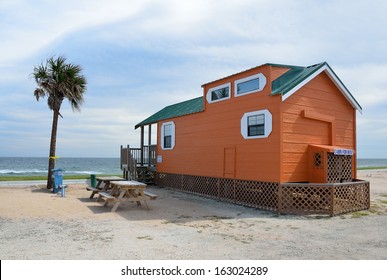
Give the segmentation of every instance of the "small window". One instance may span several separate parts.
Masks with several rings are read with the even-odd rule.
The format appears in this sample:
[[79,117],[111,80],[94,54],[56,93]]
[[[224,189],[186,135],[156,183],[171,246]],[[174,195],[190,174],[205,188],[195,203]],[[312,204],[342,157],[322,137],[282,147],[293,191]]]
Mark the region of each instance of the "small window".
[[245,113],[241,119],[241,134],[244,139],[248,139],[267,138],[272,131],[272,116],[270,112],[266,109],[263,110]]
[[172,125],[170,124],[164,126],[164,148],[171,148],[172,146]]
[[260,136],[264,135],[264,131],[265,119],[264,114],[259,114],[261,115],[257,115],[249,116],[248,119],[248,136]]
[[175,142],[175,126],[174,122],[168,122],[162,124],[161,133],[161,146],[163,150],[169,150],[174,148]]
[[257,90],[259,89],[259,79],[257,78],[244,82],[240,82],[242,83],[237,84],[237,94],[241,94]]
[[314,168],[318,169],[322,169],[323,167],[323,154],[319,152],[315,152],[317,153],[314,153],[313,164]]
[[254,75],[241,79],[235,81],[235,96],[239,96],[257,92],[262,91],[266,84],[266,77],[261,73]]
[[222,85],[212,88],[210,88],[207,93],[206,98],[209,104],[210,103],[221,101],[230,98],[230,88],[231,84],[230,83]]

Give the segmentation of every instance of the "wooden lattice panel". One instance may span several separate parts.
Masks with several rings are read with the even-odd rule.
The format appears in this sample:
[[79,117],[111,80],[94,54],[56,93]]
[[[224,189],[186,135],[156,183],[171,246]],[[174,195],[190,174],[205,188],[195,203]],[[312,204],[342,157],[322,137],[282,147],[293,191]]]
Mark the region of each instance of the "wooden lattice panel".
[[323,167],[324,158],[323,157],[323,153],[319,152],[317,152],[313,154],[313,167],[316,169],[322,169]]
[[335,155],[332,153],[328,153],[327,172],[327,182],[330,183],[336,183],[351,182],[353,178],[352,175],[352,156],[350,155]]
[[190,193],[201,195],[212,198],[218,198],[218,191],[216,187],[215,186],[216,179],[214,178],[200,176],[186,175],[180,175],[182,176],[181,185],[181,190]]
[[332,199],[331,198],[331,187],[324,185],[302,184],[281,184],[281,197],[280,212],[283,213],[308,214],[330,214],[331,212]]
[[155,183],[160,186],[165,186],[167,187],[181,190],[181,175],[173,174],[160,173],[156,173],[155,179]]
[[361,182],[356,182],[337,185],[335,183],[334,192],[334,198],[333,213],[334,215],[363,210],[369,209],[370,205],[370,188],[369,190],[370,185],[368,181],[359,181]]
[[368,209],[370,205],[369,181],[357,181],[346,183],[314,184],[302,183],[285,183],[281,184],[273,182],[266,182],[221,178],[187,175],[160,173],[156,173],[155,177],[157,185],[167,187],[194,194],[255,208],[269,210],[284,214],[322,214],[335,215],[343,213]]
[[186,192],[233,203],[252,207],[262,209],[277,211],[277,199],[278,183],[252,181],[223,178],[219,178],[200,176],[157,173],[156,178],[156,184],[162,186],[170,187],[176,189]]
[[256,208],[277,211],[278,199],[278,188],[279,184],[272,182],[253,181],[243,180],[236,180],[235,194],[236,196],[236,203]]

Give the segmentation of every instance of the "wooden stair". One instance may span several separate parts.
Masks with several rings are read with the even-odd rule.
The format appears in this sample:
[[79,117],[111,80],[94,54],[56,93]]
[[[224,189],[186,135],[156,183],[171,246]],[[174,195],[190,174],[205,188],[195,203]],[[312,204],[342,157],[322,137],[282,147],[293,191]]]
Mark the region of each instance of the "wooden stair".
[[137,166],[136,169],[137,181],[144,183],[148,185],[150,184],[154,184],[155,167],[143,166]]

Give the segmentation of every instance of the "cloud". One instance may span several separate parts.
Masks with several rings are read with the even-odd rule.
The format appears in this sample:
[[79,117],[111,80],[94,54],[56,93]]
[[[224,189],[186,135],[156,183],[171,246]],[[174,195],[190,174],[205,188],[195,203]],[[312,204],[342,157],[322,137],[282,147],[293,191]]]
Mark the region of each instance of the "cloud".
[[[0,2],[0,88],[2,95],[0,101],[1,155],[12,149],[6,146],[17,142],[22,154],[47,153],[48,144],[42,145],[49,137],[52,114],[47,107],[45,99],[37,103],[32,95],[35,85],[29,77],[34,65],[39,64],[51,55],[64,54],[70,61],[81,65],[88,80],[86,99],[81,114],[73,114],[66,101],[62,108],[64,119],[60,120],[58,134],[58,151],[63,155],[116,155],[119,144],[139,146],[139,132],[133,129],[134,125],[165,106],[202,95],[201,84],[268,62],[299,65],[307,65],[327,61],[363,107],[364,114],[358,117],[359,148],[367,150],[368,137],[375,137],[369,140],[381,142],[387,135],[378,119],[385,118],[387,84],[384,75],[387,71],[387,30],[381,27],[387,25],[384,12],[387,8],[387,2],[379,0],[371,2],[357,1],[305,1],[233,0],[228,1],[202,0],[191,1],[157,0],[130,1],[72,0],[63,2],[43,0],[34,1],[6,0]],[[372,20],[361,20],[372,16]]]
[[371,63],[361,64],[356,64],[348,66],[340,66],[335,68],[335,71],[339,76],[362,106],[365,111],[375,109],[373,108],[383,106],[383,109],[387,108],[387,62],[384,64]]
[[141,1],[131,1],[130,4],[125,1],[114,1],[114,5],[110,2],[98,0],[96,1],[88,0],[76,1],[72,0],[63,2],[43,0],[36,1],[5,1],[0,4],[0,14],[2,27],[0,33],[2,40],[0,47],[0,62],[18,61],[22,59],[26,58],[44,48],[55,41],[71,33],[88,27],[101,25],[120,20],[136,13],[141,7]]

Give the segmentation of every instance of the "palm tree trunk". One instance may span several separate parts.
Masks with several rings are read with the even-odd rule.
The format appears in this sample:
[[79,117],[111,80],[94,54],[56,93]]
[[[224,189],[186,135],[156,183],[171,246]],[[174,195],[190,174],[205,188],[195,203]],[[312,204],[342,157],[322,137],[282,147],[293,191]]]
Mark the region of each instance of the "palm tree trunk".
[[53,186],[53,179],[52,177],[53,171],[52,171],[55,167],[55,159],[56,147],[57,129],[58,123],[59,111],[55,110],[53,110],[53,118],[51,136],[50,148],[49,159],[48,171],[47,184],[47,189],[51,189]]

